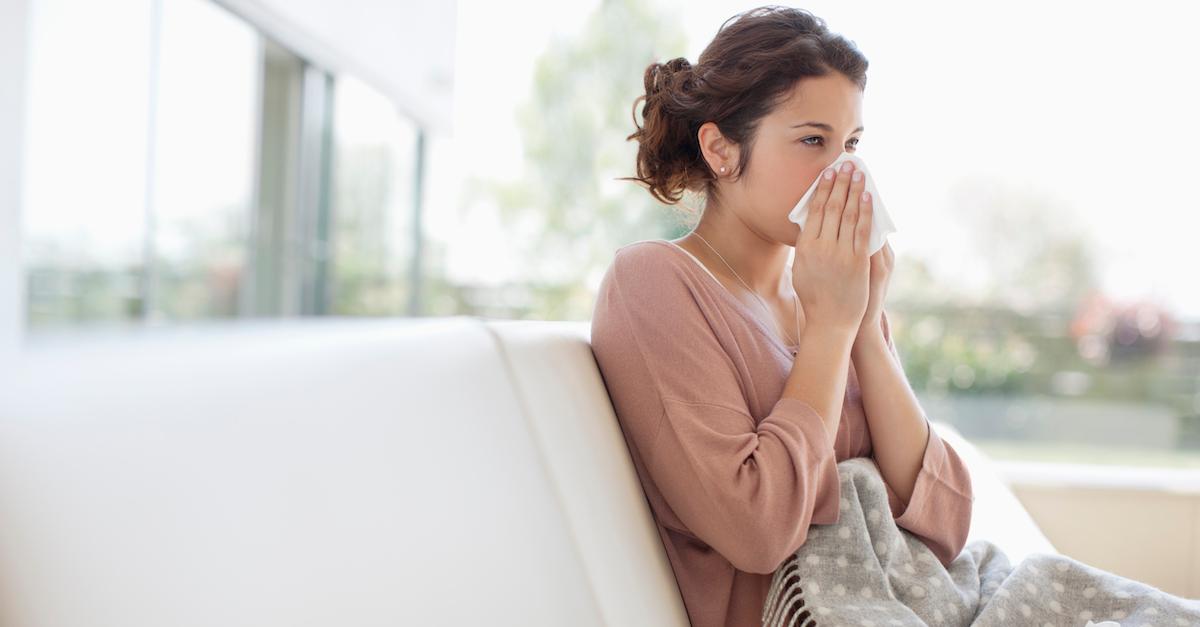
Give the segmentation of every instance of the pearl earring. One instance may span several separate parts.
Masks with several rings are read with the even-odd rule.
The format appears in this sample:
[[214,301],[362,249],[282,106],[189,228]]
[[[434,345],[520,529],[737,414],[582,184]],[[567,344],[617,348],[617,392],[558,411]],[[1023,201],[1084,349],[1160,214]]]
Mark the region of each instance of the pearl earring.
[[726,169],[725,165],[720,168],[721,173],[725,173]]

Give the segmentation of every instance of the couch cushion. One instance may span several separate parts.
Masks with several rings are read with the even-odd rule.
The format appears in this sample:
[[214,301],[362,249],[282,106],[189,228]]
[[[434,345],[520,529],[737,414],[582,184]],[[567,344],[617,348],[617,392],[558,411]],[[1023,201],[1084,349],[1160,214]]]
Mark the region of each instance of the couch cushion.
[[463,318],[277,321],[48,339],[30,347],[14,377],[0,386],[0,623],[8,627],[60,626],[123,627],[478,624],[495,621],[526,625],[616,625],[601,612],[573,527],[565,520],[559,485],[546,472],[543,444],[531,432],[494,336],[476,319]]

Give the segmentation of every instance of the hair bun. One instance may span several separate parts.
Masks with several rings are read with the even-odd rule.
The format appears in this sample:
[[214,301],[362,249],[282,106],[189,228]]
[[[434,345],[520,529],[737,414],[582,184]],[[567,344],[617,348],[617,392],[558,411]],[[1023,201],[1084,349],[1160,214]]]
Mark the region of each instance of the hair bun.
[[693,67],[687,59],[682,56],[664,63],[653,63],[653,70],[647,78],[646,91],[648,96],[667,91],[684,88],[694,75]]

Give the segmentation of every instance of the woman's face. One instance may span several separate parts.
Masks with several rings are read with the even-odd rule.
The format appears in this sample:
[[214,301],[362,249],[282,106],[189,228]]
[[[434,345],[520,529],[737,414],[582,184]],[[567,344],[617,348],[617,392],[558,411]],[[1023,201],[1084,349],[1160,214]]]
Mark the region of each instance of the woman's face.
[[748,168],[741,179],[721,191],[742,218],[752,221],[760,233],[781,243],[794,246],[800,231],[798,225],[788,220],[787,215],[824,169],[844,151],[854,152],[862,132],[862,91],[844,75],[834,72],[825,76],[802,79],[784,101],[760,121]]

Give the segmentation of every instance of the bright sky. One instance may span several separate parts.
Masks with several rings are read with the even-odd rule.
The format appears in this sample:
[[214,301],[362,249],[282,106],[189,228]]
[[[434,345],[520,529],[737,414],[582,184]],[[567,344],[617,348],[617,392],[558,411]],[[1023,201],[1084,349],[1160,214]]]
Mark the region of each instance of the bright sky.
[[[1126,5],[1111,3],[1056,3],[1023,0],[995,4],[940,2],[808,2],[800,5],[826,20],[830,28],[856,42],[870,61],[864,111],[865,133],[858,154],[867,161],[899,230],[889,238],[897,255],[918,254],[933,261],[937,273],[970,284],[987,272],[987,260],[969,248],[946,183],[963,177],[988,176],[1054,199],[1070,209],[1069,223],[1030,224],[1030,228],[1087,229],[1101,250],[1104,287],[1117,298],[1155,297],[1186,318],[1200,318],[1200,285],[1189,240],[1200,228],[1200,199],[1179,193],[1177,182],[1189,180],[1199,168],[1200,90],[1195,77],[1200,41],[1191,31],[1200,10],[1162,0]],[[463,176],[472,175],[514,177],[522,154],[511,111],[529,93],[532,64],[552,36],[575,33],[598,2],[521,2],[523,13],[540,15],[536,20],[508,20],[513,4],[459,0],[454,137],[433,140],[429,226],[432,236],[452,243],[451,274],[496,283],[519,275],[496,234],[499,224],[478,211],[462,223],[454,193]],[[758,4],[659,0],[682,19],[693,63],[726,18]]]

